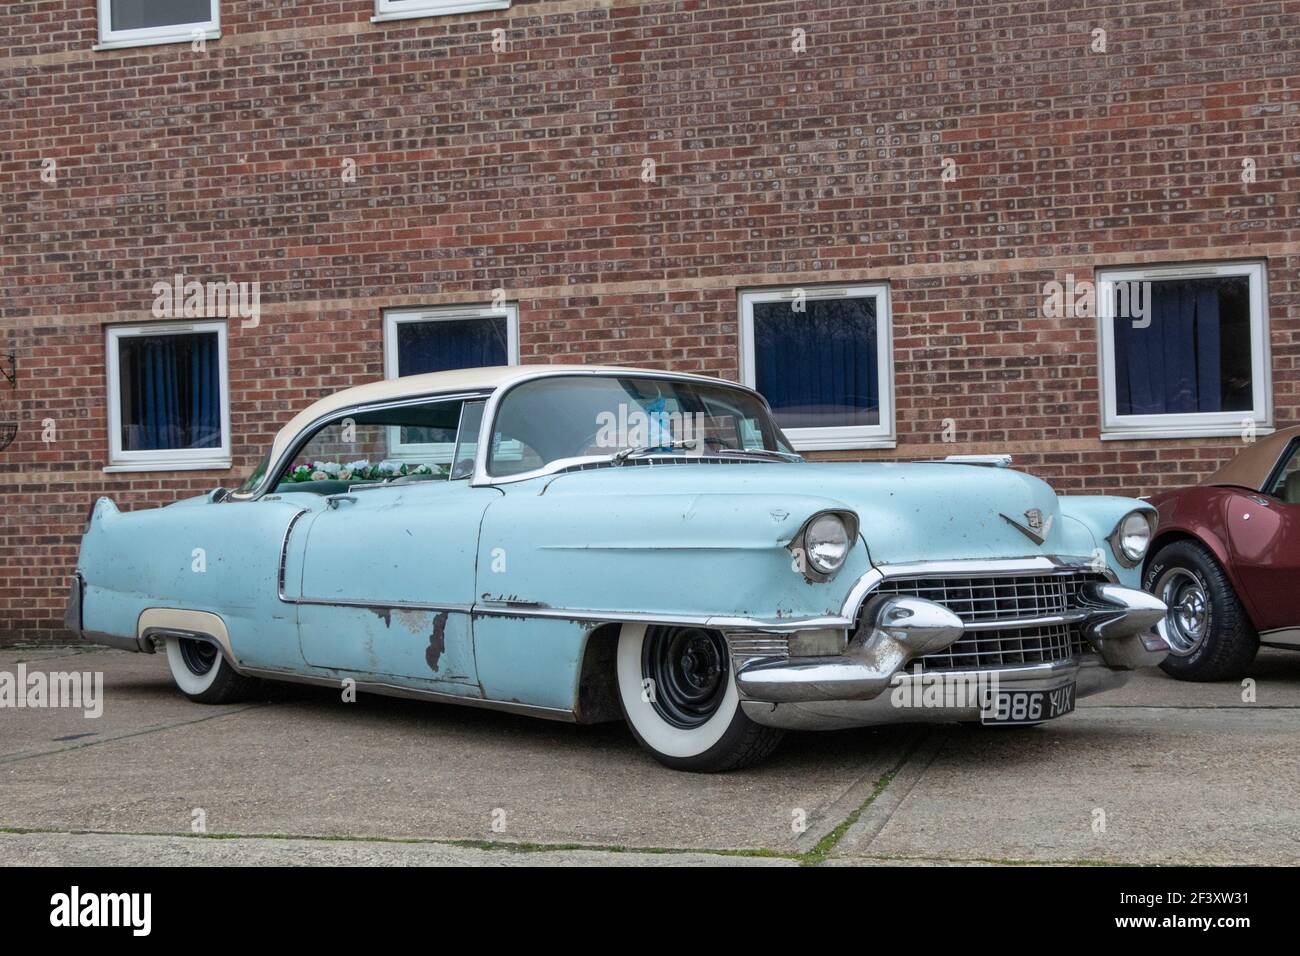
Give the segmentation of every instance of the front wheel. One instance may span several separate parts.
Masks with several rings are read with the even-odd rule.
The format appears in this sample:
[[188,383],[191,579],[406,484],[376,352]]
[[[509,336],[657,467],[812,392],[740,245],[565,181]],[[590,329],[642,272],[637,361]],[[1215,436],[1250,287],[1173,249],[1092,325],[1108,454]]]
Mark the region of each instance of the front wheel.
[[1144,589],[1160,598],[1168,606],[1168,613],[1157,629],[1170,647],[1170,653],[1159,666],[1173,677],[1190,681],[1214,681],[1238,679],[1245,676],[1258,651],[1258,637],[1227,576],[1213,555],[1199,543],[1182,539],[1164,547],[1151,561],[1144,576]]
[[638,742],[660,762],[673,769],[700,772],[723,772],[755,764],[770,755],[784,734],[780,730],[755,724],[741,709],[726,642],[721,633],[703,628],[651,625],[623,625],[618,639],[617,678],[621,709]]
[[221,704],[237,702],[251,695],[258,686],[257,680],[237,673],[224,658],[215,644],[200,639],[167,637],[166,642],[166,655],[172,675],[179,689],[192,701],[210,704]]

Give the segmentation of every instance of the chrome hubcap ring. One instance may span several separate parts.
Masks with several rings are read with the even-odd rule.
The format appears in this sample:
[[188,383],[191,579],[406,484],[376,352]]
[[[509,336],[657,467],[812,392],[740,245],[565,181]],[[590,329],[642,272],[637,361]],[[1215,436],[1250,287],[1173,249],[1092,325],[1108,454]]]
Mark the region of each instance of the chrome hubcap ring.
[[1210,628],[1212,609],[1202,581],[1190,570],[1183,568],[1170,568],[1159,580],[1155,592],[1170,609],[1159,629],[1175,656],[1189,656],[1205,641]]

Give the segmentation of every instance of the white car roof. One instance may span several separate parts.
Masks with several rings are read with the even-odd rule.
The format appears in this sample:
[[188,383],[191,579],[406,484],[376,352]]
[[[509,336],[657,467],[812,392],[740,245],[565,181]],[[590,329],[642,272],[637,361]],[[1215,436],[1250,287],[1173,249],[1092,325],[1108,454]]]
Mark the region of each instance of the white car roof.
[[566,372],[587,373],[641,374],[676,377],[717,383],[719,379],[694,374],[621,366],[568,364],[532,364],[461,369],[408,376],[372,382],[339,391],[318,400],[292,418],[276,435],[271,450],[272,461],[276,461],[297,435],[314,422],[357,405],[380,403],[443,393],[490,391],[525,379]]

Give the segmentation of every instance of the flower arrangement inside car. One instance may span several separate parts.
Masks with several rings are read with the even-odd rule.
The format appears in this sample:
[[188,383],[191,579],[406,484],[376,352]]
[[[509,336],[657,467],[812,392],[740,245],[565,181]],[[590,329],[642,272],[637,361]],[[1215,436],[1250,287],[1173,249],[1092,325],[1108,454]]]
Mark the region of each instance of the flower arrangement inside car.
[[281,481],[295,483],[331,480],[354,481],[370,481],[412,476],[430,476],[446,474],[441,466],[385,460],[373,465],[367,460],[359,460],[348,463],[326,462],[317,461],[299,464],[285,474]]

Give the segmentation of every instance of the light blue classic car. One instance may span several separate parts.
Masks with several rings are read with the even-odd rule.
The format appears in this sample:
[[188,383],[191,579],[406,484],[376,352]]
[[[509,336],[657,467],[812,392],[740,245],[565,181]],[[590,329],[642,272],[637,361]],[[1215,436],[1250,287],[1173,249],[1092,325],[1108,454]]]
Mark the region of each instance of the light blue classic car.
[[177,685],[193,701],[224,704],[251,692],[259,679],[297,681],[478,706],[584,723],[625,718],[642,746],[669,767],[702,771],[730,770],[766,757],[785,729],[839,728],[893,721],[980,721],[993,724],[1037,724],[1073,710],[1075,698],[1118,686],[1134,668],[1160,663],[1169,648],[1152,630],[1166,608],[1137,584],[1157,513],[1142,501],[1111,497],[1057,497],[1048,485],[995,459],[902,464],[806,462],[792,450],[763,398],[750,389],[700,376],[596,366],[515,366],[417,375],[352,388],[318,402],[288,422],[245,484],[161,508],[124,513],[103,497],[92,505],[66,621],[84,640],[149,653],[163,647]]

